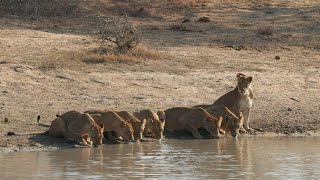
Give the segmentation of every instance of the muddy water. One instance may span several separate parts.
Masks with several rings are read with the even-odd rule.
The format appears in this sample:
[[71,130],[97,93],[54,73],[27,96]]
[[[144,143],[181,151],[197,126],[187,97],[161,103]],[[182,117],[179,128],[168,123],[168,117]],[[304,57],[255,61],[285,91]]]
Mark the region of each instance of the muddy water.
[[60,179],[64,178],[79,179],[86,179],[90,178],[97,179],[115,178],[146,179],[219,179],[315,179],[320,178],[320,137],[238,137],[237,139],[225,138],[218,140],[165,140],[158,142],[147,142],[135,144],[105,145],[100,148],[82,148],[63,150],[35,152],[0,153],[0,175],[1,179],[20,179],[24,178],[41,179],[45,178]]

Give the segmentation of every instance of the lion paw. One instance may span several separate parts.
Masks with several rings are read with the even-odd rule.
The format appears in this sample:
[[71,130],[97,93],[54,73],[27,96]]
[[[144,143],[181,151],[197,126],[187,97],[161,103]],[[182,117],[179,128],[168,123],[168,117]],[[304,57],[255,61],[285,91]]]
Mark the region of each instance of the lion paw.
[[251,133],[255,132],[254,131],[252,128],[248,127],[246,129],[247,132]]
[[243,127],[239,129],[239,132],[242,134],[248,132],[244,129],[246,128],[244,128]]

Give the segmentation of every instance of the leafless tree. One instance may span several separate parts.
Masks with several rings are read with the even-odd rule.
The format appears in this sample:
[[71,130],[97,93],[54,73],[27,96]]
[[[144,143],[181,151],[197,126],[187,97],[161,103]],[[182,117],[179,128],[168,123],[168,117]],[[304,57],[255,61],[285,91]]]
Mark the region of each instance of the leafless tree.
[[127,20],[126,16],[117,17],[115,16],[113,17],[99,17],[98,26],[98,40],[103,44],[107,43],[105,42],[110,42],[115,44],[116,46],[116,50],[121,53],[124,53],[134,48],[140,43],[142,36],[141,32],[133,25],[133,23]]

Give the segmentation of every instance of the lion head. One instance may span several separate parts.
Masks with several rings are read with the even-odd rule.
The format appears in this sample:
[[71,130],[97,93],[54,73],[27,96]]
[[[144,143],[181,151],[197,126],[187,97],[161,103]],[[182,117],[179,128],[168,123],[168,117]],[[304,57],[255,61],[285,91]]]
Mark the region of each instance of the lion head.
[[241,128],[243,124],[244,118],[243,119],[243,115],[240,111],[240,116],[238,117],[234,115],[226,115],[225,117],[226,129],[227,127],[226,131],[230,131],[230,132],[233,137],[237,137],[239,133],[239,131]]
[[162,119],[157,120],[155,119],[151,120],[151,131],[152,137],[158,140],[161,140],[163,137],[164,128],[165,124],[165,120],[161,118]]
[[89,129],[89,133],[88,131],[89,137],[88,137],[84,139],[89,139],[85,141],[89,142],[92,141],[92,143],[96,146],[98,146],[102,144],[103,134],[104,129],[104,125],[102,124],[96,124],[94,120],[89,114],[86,113],[83,115],[87,117],[85,118],[91,119],[89,120],[93,123],[91,123],[91,127]]
[[252,78],[251,76],[247,76],[241,73],[238,73],[237,76],[237,88],[239,93],[244,95],[245,94],[249,94],[249,90],[251,86]]
[[212,138],[220,138],[220,135],[219,130],[221,126],[222,120],[223,118],[220,116],[217,118],[214,117],[210,115],[209,117],[208,115],[204,121],[204,126],[207,131],[214,137]]
[[125,141],[130,141],[134,140],[134,134],[133,136],[134,131],[132,126],[129,122],[123,121],[121,121],[120,126],[117,132]]
[[146,123],[146,119],[141,120],[143,121],[133,119],[129,119],[128,122],[130,122],[131,126],[132,125],[134,132],[134,137],[135,141],[140,141],[138,140],[142,139],[144,130],[145,128]]

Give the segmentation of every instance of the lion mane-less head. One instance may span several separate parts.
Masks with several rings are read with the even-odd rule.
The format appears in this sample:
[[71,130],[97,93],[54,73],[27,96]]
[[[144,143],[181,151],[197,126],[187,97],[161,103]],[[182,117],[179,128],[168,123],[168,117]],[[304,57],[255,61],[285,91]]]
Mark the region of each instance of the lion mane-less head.
[[239,134],[239,130],[241,129],[244,120],[243,115],[241,111],[239,116],[240,117],[238,117],[232,113],[229,109],[226,108],[226,111],[229,111],[229,115],[227,115],[225,116],[225,120],[224,124],[226,132],[230,132],[232,137],[237,137]]
[[91,122],[91,126],[88,133],[89,135],[90,136],[86,138],[89,138],[93,143],[93,144],[97,146],[102,144],[103,134],[104,129],[104,125],[102,124],[96,124],[94,120],[88,113],[84,113],[82,116],[87,119]]
[[146,124],[146,119],[144,119],[141,121],[136,119],[130,118],[132,119],[127,120],[132,126],[134,131],[134,135],[135,141],[138,141],[143,138],[143,134]]
[[134,130],[132,126],[129,122],[123,121],[121,121],[121,122],[118,133],[125,141],[130,141],[134,140]]
[[243,94],[248,94],[249,92],[249,88],[251,87],[252,77],[250,76],[247,77],[247,76],[241,73],[237,73],[237,88],[239,93],[245,95]]
[[208,113],[206,110],[200,107],[197,107],[192,110],[193,112],[199,115],[199,117],[204,120],[202,120],[204,128],[214,137],[212,138],[220,138],[220,135],[219,130],[221,126],[222,120],[223,118],[220,116],[217,118]]
[[159,120],[155,119],[151,119],[151,131],[152,137],[158,140],[161,140],[163,137],[165,122],[165,120],[161,118]]

